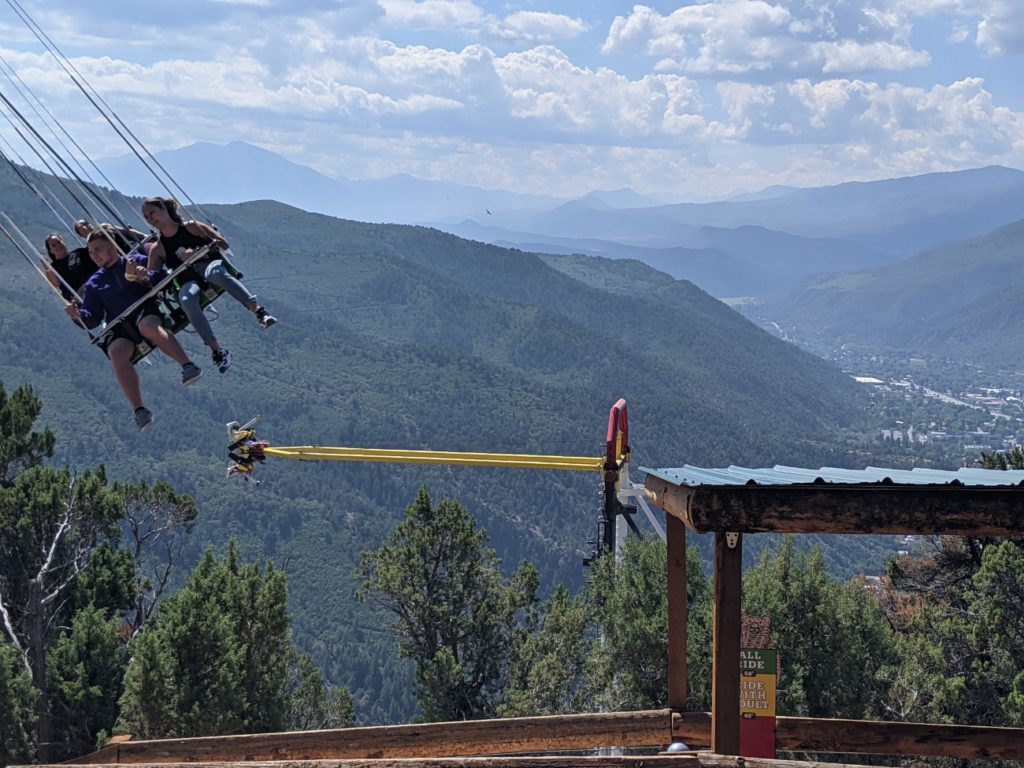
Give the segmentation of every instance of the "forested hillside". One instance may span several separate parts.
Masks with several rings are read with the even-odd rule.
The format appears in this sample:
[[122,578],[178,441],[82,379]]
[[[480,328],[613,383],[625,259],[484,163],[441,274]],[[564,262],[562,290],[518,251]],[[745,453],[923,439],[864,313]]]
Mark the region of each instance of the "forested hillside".
[[1020,256],[1024,243],[1024,220],[1003,227],[985,236],[919,254],[893,265],[872,270],[827,275],[814,280],[757,309],[756,313],[793,331],[796,336],[823,347],[846,343],[873,352],[900,352],[1008,368],[1024,364],[1020,342],[1022,327],[1017,305],[1024,280],[1024,268]]
[[[474,243],[426,228],[364,224],[305,213],[274,202],[208,208],[233,246],[246,281],[282,322],[265,332],[236,304],[224,298],[214,330],[236,358],[231,371],[220,377],[193,334],[181,338],[206,373],[196,387],[182,389],[177,367],[157,354],[140,367],[144,396],[157,421],[140,436],[105,359],[64,316],[56,299],[8,242],[0,245],[0,261],[8,278],[0,292],[0,378],[9,390],[29,382],[46,405],[40,421],[58,434],[57,464],[106,467],[114,480],[166,480],[195,497],[199,513],[188,562],[196,563],[205,544],[221,547],[234,536],[246,558],[271,557],[287,574],[296,643],[313,655],[330,682],[351,688],[362,721],[405,720],[411,715],[407,671],[397,662],[393,642],[377,609],[354,601],[354,569],[361,551],[377,547],[424,484],[436,498],[457,497],[478,519],[508,569],[527,558],[539,567],[543,590],[560,581],[578,587],[598,514],[598,477],[541,472],[301,463],[273,459],[258,471],[260,487],[225,480],[225,421],[261,415],[260,434],[276,445],[319,444],[598,455],[610,405],[620,396],[628,398],[636,463],[655,466],[792,463],[816,466],[849,463],[835,436],[861,419],[861,394],[841,371],[765,333],[692,285],[634,263],[596,260],[590,277],[555,267],[536,255]],[[54,227],[51,215],[4,172],[0,177],[0,204],[38,244]],[[827,543],[844,573],[880,563],[885,544],[868,539],[845,551],[843,543]]]

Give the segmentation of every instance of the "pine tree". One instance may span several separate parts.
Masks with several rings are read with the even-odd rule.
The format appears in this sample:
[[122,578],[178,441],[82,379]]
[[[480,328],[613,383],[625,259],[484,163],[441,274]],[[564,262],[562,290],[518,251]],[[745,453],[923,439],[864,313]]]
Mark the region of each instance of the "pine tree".
[[[936,537],[922,541],[919,552],[891,560],[889,568],[889,617],[898,631],[899,660],[885,671],[891,684],[885,707],[896,719],[940,721],[1010,726],[1024,724],[1024,620],[1024,538],[980,537]],[[982,453],[981,465],[987,469],[1024,469],[1024,451],[1018,445],[1008,452]]]
[[995,451],[990,453],[982,452],[980,462],[982,468],[990,469],[1007,470],[1011,469],[1016,470],[1024,469],[1024,448],[1018,445],[1012,448],[1009,452]]
[[594,637],[590,613],[584,599],[572,596],[562,585],[558,585],[551,597],[524,628],[524,639],[514,651],[509,665],[508,680],[497,713],[503,717],[546,715],[584,711],[588,706],[580,685],[584,675]]
[[8,640],[19,652],[39,694],[37,710],[37,742],[40,760],[51,760],[50,749],[54,737],[49,709],[50,687],[47,676],[47,654],[60,626],[56,620],[64,602],[72,593],[78,576],[87,566],[96,547],[117,535],[118,510],[116,500],[107,487],[102,470],[78,475],[68,470],[56,470],[37,466],[21,472],[9,487],[0,487],[0,622]]
[[124,648],[119,635],[119,621],[108,616],[110,611],[91,605],[75,613],[71,629],[60,636],[49,655],[48,662],[55,741],[54,759],[65,760],[85,754],[97,747],[96,740],[98,734],[112,732],[117,716],[117,702],[121,693],[124,670]]
[[8,397],[1,381],[0,384],[0,486],[9,486],[16,475],[23,470],[40,464],[43,459],[52,456],[56,438],[49,429],[42,432],[33,432],[34,423],[42,408],[42,401],[37,398],[29,386],[21,386]]
[[875,716],[884,687],[878,677],[883,666],[892,661],[893,635],[879,604],[863,582],[857,581],[842,585],[826,571],[820,549],[805,553],[797,550],[793,536],[784,536],[775,554],[766,552],[757,566],[748,572],[744,580],[744,610],[751,615],[769,615],[772,620],[772,639],[778,651],[781,666],[778,704],[780,714],[809,716],[861,718]]
[[0,768],[12,762],[27,762],[31,755],[32,728],[35,720],[35,707],[36,693],[33,687],[29,673],[25,668],[20,654],[9,644],[0,639]]
[[[143,738],[180,737],[282,730],[288,726],[293,704],[295,652],[290,640],[285,576],[268,564],[266,569],[239,563],[237,547],[232,540],[224,557],[218,559],[209,548],[181,591],[163,601],[153,619],[131,644],[132,660],[126,675],[118,729]],[[336,694],[323,710],[304,713],[309,720],[343,714],[344,694]],[[307,667],[303,673],[309,679],[313,674]]]
[[158,482],[150,486],[145,483],[117,484],[114,489],[121,501],[121,523],[125,548],[136,572],[132,610],[125,615],[127,625],[132,635],[139,632],[150,617],[170,583],[172,574],[181,557],[183,547],[192,529],[197,513],[195,502],[190,496],[176,492],[168,483]]
[[[667,555],[664,541],[629,538],[618,559],[604,556],[593,563],[588,577],[587,592],[600,636],[589,663],[591,696],[604,708],[615,711],[658,708],[666,706],[668,685],[668,631],[666,579]],[[688,708],[705,710],[710,704],[711,588],[695,547],[687,547],[687,591],[688,613],[687,674]]]
[[981,567],[972,579],[967,591],[969,615],[972,619],[972,645],[977,649],[970,682],[976,703],[970,722],[1005,725],[1021,725],[1024,721],[1024,595],[1024,547],[1016,540],[1006,540],[985,550]]
[[354,723],[354,701],[348,690],[344,688],[327,689],[321,675],[308,655],[295,654],[290,665],[287,692],[288,710],[287,723],[289,730],[314,730],[347,727]]
[[[147,589],[148,579],[139,575],[140,564],[161,556],[166,559],[157,574],[165,585],[173,559],[166,560],[167,552],[153,552],[157,540],[168,541],[195,517],[194,504],[162,483],[150,488],[144,484],[108,486],[103,468],[78,472],[48,468],[39,463],[53,452],[54,438],[51,431],[35,432],[32,426],[43,406],[28,387],[19,388],[9,399],[0,384],[0,634],[14,650],[35,689],[35,758],[47,762],[93,748],[98,733],[113,724],[113,705],[119,694],[123,653],[116,632],[120,620],[138,616],[137,596],[158,597],[158,589]],[[131,551],[119,548],[122,524],[130,535]]]
[[524,563],[508,581],[502,576],[495,551],[485,545],[487,532],[477,528],[469,512],[454,500],[446,499],[434,506],[425,487],[421,488],[415,501],[406,510],[406,515],[379,550],[363,553],[359,573],[363,580],[359,598],[376,602],[394,615],[400,654],[415,663],[417,696],[423,716],[429,721],[471,719],[494,715],[510,654],[523,637],[518,614],[534,604],[538,577],[535,568]]

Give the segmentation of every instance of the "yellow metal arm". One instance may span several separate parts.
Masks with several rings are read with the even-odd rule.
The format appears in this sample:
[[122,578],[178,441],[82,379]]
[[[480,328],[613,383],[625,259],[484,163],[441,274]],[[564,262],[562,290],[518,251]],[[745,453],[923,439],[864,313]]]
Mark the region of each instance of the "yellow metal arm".
[[544,455],[487,453],[394,449],[378,449],[317,446],[267,447],[262,450],[262,455],[308,461],[342,461],[453,465],[487,467],[544,469],[576,471],[602,471],[604,457],[587,457]]
[[[234,421],[227,425],[229,440],[229,454],[228,475],[240,474],[251,480],[251,473],[257,463],[263,463],[268,456],[303,461],[337,461],[422,464],[599,472],[606,468],[607,457],[590,457],[445,451],[317,446],[272,447],[268,441],[255,438],[254,419],[243,426]],[[623,450],[617,445],[615,450]]]

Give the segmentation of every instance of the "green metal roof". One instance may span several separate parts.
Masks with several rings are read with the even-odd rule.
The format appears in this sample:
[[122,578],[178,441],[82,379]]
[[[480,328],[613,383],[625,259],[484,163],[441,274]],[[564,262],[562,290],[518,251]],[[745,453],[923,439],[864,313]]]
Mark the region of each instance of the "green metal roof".
[[910,470],[870,467],[860,470],[825,467],[817,469],[799,468],[779,465],[769,468],[749,468],[733,465],[723,468],[705,468],[686,465],[676,468],[652,468],[640,467],[641,471],[677,485],[694,486],[794,485],[815,484],[867,485],[872,484],[901,485],[932,485],[1002,487],[1024,486],[1024,470],[999,470],[964,468],[953,471],[918,468]]

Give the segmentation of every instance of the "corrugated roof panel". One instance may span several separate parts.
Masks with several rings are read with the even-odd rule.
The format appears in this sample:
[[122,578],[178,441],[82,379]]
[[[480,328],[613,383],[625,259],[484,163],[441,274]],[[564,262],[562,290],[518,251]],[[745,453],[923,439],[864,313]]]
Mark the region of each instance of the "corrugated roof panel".
[[1024,470],[994,470],[971,468],[962,468],[956,471],[915,468],[911,470],[873,467],[857,470],[827,467],[816,469],[790,467],[781,465],[770,468],[747,468],[735,465],[724,468],[703,468],[685,465],[678,468],[652,468],[640,467],[641,471],[677,485],[698,486],[702,485],[739,486],[754,483],[758,485],[786,485],[820,483],[847,484],[876,484],[884,482],[896,485],[946,485],[954,483],[970,486],[1011,486],[1024,485]]

